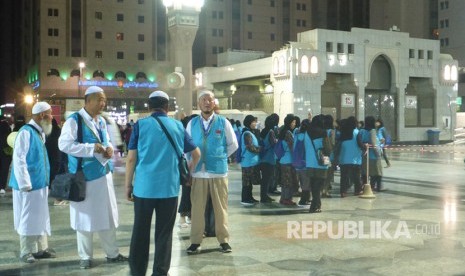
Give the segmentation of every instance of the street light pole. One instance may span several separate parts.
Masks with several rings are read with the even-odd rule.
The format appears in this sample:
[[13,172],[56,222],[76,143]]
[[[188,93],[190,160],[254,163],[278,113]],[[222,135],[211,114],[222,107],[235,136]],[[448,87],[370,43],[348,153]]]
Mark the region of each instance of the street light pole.
[[168,27],[170,35],[170,57],[173,67],[180,67],[181,71],[185,78],[185,86],[176,89],[176,98],[180,113],[192,114],[192,100],[193,96],[192,81],[192,47],[199,25],[199,15],[205,0],[162,0],[166,8]]
[[82,76],[83,70],[85,67],[85,63],[83,62],[79,62],[79,73],[80,71],[78,82],[78,97],[81,97],[81,84],[80,84]]

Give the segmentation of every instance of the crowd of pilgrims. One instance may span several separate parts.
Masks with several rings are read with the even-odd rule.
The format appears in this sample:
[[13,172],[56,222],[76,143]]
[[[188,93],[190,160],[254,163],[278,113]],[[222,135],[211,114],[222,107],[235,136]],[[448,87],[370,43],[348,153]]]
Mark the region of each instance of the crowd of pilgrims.
[[[241,165],[242,173],[242,187],[241,204],[245,206],[252,206],[258,203],[269,203],[275,201],[268,194],[280,195],[279,204],[290,206],[297,205],[301,207],[308,208],[311,213],[321,212],[321,197],[331,197],[331,192],[334,182],[334,172],[340,169],[340,197],[348,197],[349,190],[353,185],[353,195],[363,194],[363,183],[370,183],[372,190],[378,192],[384,190],[382,183],[383,169],[380,158],[385,157],[387,167],[391,166],[384,151],[386,140],[386,132],[382,120],[369,116],[359,123],[354,116],[335,121],[331,115],[319,115],[302,120],[293,114],[288,114],[284,119],[284,125],[279,126],[279,116],[273,113],[265,119],[263,130],[258,130],[257,125],[257,118],[251,115],[247,115],[242,124],[238,121],[230,120],[236,133],[239,146],[237,153],[232,155],[230,162],[236,162]],[[260,185],[260,200],[255,199],[252,195],[253,185]],[[293,201],[293,196],[300,197],[298,203]],[[324,162],[325,157],[331,162]],[[276,190],[281,186],[281,191]]]

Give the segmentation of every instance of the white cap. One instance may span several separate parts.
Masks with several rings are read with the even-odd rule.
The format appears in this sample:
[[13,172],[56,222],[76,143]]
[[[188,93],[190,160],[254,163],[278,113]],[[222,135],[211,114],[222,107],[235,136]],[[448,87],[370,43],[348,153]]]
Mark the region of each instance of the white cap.
[[91,86],[87,88],[85,94],[86,96],[94,93],[104,93],[104,90],[101,88],[97,86]]
[[48,103],[44,102],[38,102],[33,106],[32,110],[32,114],[35,115],[51,109],[51,107]]
[[214,93],[212,91],[206,90],[202,90],[198,95],[197,99],[199,99],[203,96],[206,95],[210,95],[213,99],[214,97]]
[[160,97],[164,98],[168,100],[169,100],[169,98],[168,94],[160,90],[158,90],[153,92],[152,92],[149,97],[149,98]]

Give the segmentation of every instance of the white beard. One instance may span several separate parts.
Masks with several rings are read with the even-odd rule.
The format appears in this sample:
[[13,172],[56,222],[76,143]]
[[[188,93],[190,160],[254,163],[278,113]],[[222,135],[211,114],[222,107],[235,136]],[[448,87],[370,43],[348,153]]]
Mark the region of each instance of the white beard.
[[53,126],[52,124],[45,121],[41,121],[40,124],[41,127],[45,135],[48,136],[51,134]]

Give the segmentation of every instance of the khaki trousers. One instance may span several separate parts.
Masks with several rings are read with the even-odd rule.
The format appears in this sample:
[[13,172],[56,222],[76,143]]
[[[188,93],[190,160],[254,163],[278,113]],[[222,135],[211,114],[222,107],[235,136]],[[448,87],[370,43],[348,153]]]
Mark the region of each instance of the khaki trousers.
[[192,244],[201,244],[203,237],[205,226],[205,218],[204,216],[208,195],[211,196],[215,219],[215,228],[217,240],[221,243],[229,243],[228,220],[228,181],[227,177],[222,177],[220,178],[193,178],[191,190],[191,200],[192,204],[191,213],[191,232],[190,239]]

